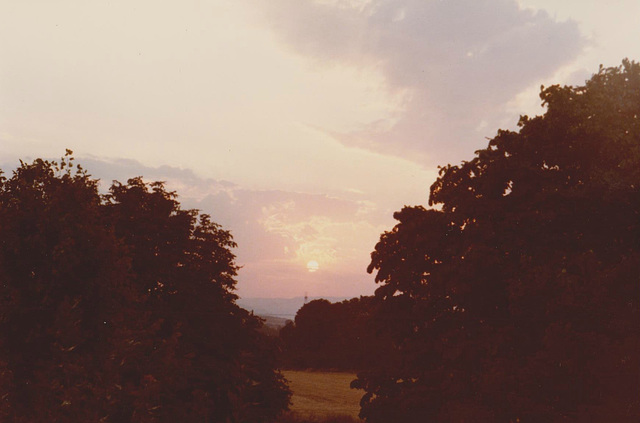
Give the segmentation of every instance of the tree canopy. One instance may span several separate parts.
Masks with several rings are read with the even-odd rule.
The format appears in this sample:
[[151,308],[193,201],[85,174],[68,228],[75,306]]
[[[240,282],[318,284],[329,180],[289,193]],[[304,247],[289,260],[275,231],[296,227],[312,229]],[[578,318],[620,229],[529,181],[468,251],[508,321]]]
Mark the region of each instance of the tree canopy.
[[106,195],[99,194],[98,183],[73,161],[70,151],[59,163],[39,159],[30,164],[22,163],[10,178],[1,177],[0,189],[0,417],[6,422],[76,422],[80,421],[137,422],[213,421],[262,422],[273,420],[288,404],[289,392],[280,373],[275,370],[275,349],[259,331],[260,321],[235,304],[235,276],[238,268],[231,250],[235,245],[230,233],[196,210],[182,210],[175,193],[166,190],[162,182],[148,183],[137,177],[125,183],[114,182]]
[[[379,301],[372,297],[361,297],[334,303],[324,300],[315,300],[306,304],[296,313],[295,322],[290,322],[279,331],[282,345],[282,363],[285,368],[300,369],[356,371],[368,368],[375,365],[389,345],[389,339],[383,336],[384,332],[374,320]],[[377,350],[377,354],[370,353]]]
[[640,64],[624,60],[621,67],[603,68],[582,86],[551,86],[540,91],[546,113],[536,117],[521,116],[518,132],[502,130],[472,160],[441,168],[428,202],[434,208],[406,207],[394,215],[399,223],[380,238],[367,271],[376,272],[377,292],[395,347],[384,364],[360,373],[353,386],[365,389],[361,416],[372,422],[396,421],[417,422],[473,422],[640,421]]

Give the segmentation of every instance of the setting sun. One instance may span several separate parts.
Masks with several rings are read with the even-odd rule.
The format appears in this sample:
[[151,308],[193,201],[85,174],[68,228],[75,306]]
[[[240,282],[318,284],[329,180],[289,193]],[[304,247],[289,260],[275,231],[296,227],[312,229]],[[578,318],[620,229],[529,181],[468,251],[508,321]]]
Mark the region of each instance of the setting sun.
[[318,269],[319,271],[319,264],[317,261],[313,260],[312,260],[307,263],[307,268],[309,272],[316,272]]

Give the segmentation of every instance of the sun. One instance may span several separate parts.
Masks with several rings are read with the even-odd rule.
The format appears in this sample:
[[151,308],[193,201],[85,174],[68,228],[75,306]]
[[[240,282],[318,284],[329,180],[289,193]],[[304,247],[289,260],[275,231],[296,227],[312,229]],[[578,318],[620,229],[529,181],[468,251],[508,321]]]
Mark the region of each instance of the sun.
[[307,263],[307,270],[312,273],[317,271],[318,269],[319,271],[319,264],[317,261],[313,260],[312,260]]

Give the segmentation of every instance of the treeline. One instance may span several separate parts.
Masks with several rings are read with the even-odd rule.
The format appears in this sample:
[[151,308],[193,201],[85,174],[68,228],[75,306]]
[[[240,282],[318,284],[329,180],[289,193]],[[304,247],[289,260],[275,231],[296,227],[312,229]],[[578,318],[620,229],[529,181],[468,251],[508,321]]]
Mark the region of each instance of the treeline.
[[294,321],[290,321],[280,331],[280,338],[282,349],[282,367],[292,369],[304,369],[356,371],[376,366],[381,353],[389,348],[389,338],[385,335],[383,326],[378,324],[375,317],[380,306],[379,302],[373,297],[362,297],[336,303],[332,303],[323,299],[311,301],[303,306],[297,313]]
[[275,370],[276,358],[272,343],[259,332],[260,321],[235,304],[234,286],[237,267],[231,249],[235,246],[230,233],[196,210],[182,210],[175,195],[158,182],[148,184],[136,177],[125,184],[114,182],[106,195],[99,194],[98,183],[74,162],[70,152],[59,162],[40,160],[22,164],[9,178],[0,174],[0,420],[4,422],[270,422],[287,406],[290,394],[281,375]]

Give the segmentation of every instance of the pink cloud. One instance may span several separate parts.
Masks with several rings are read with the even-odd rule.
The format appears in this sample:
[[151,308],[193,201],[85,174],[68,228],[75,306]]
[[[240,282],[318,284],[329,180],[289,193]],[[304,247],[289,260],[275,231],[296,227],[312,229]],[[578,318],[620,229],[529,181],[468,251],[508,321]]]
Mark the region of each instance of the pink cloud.
[[474,150],[484,145],[486,136],[493,136],[506,115],[505,104],[526,88],[548,76],[577,57],[586,43],[574,21],[558,22],[545,13],[521,9],[515,0],[461,0],[439,1],[409,0],[373,0],[365,2],[329,2],[290,0],[270,0],[265,7],[268,23],[286,46],[306,58],[330,65],[337,63],[380,70],[386,81],[385,90],[406,93],[402,114],[391,122],[373,122],[359,130],[346,133],[331,132],[331,128],[325,128],[344,143],[417,161],[430,166],[469,158]]

